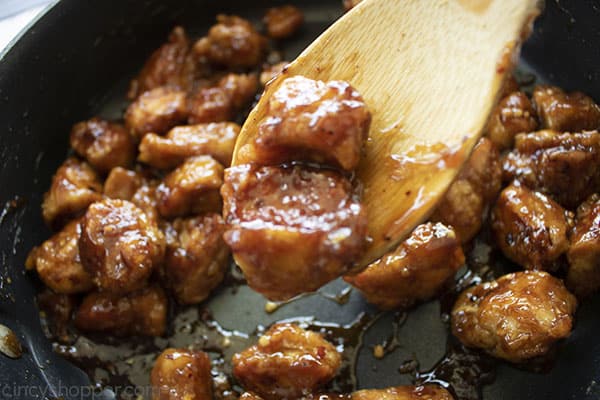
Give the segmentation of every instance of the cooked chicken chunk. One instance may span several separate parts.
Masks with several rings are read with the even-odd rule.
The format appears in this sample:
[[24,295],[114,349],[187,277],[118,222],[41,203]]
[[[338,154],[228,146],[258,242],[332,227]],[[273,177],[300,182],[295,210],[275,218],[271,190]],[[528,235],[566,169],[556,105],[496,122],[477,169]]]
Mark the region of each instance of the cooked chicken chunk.
[[158,209],[158,201],[157,190],[159,185],[158,181],[151,180],[146,182],[136,191],[131,199],[131,202],[141,209],[146,214],[148,218],[158,223],[160,221],[160,217]]
[[462,243],[470,241],[480,230],[490,204],[496,198],[501,187],[502,172],[497,148],[488,138],[482,138],[478,142],[466,164],[457,178],[452,184],[431,217],[432,221],[439,221],[454,228]]
[[[263,398],[253,393],[249,392],[245,392],[240,395],[239,400],[263,400]],[[319,400],[325,400],[323,399],[319,398],[321,399]]]
[[560,205],[541,193],[532,191],[517,184],[511,184],[501,193],[492,213],[492,229],[498,245],[503,252],[505,256],[527,269],[535,269],[554,270],[559,266],[560,258],[569,248],[568,235],[572,225],[572,213],[564,210]]
[[183,304],[193,304],[200,303],[208,297],[211,291],[219,285],[223,279],[229,263],[229,249],[225,244],[222,237],[226,227],[220,215],[216,214],[207,214],[203,216],[187,219],[178,219],[173,222],[166,231],[167,241],[167,247],[164,268],[164,273],[166,280],[173,291],[178,301]]
[[334,165],[349,171],[356,167],[360,159],[363,144],[368,136],[371,118],[370,114],[361,96],[348,83],[340,81],[325,82],[312,80],[301,76],[296,76],[285,80],[270,98],[267,115],[258,125],[258,134],[255,144],[247,145],[242,151],[243,162],[249,162],[265,165],[279,164],[287,161],[306,160]]
[[148,218],[145,213],[131,202],[120,200],[107,199],[90,205],[83,220],[79,242],[79,248],[82,264],[91,275],[100,290],[117,294],[122,294],[138,290],[145,286],[152,270],[162,262],[165,249],[165,239],[163,234],[157,227],[154,221]]
[[389,253],[379,260],[371,264],[359,274],[346,276],[345,280],[358,288],[368,301],[382,309],[407,308],[420,301],[428,300],[437,294],[442,286],[454,277],[455,273],[464,263],[465,259],[460,242],[457,238],[453,229],[440,224],[427,223],[417,227],[408,239],[399,245],[397,249]]
[[363,390],[352,393],[350,397],[353,400],[454,400],[453,396],[445,389],[436,385],[427,385],[423,386],[401,386],[384,389],[375,389]]
[[293,324],[276,324],[260,337],[257,344],[233,356],[233,372],[236,377],[246,389],[251,390],[267,400],[274,399],[298,398],[303,395],[311,393],[331,380],[335,375],[341,364],[341,356],[333,345],[328,342],[318,333],[307,331]]
[[275,7],[268,10],[263,20],[263,21],[266,26],[268,36],[274,39],[283,39],[292,36],[302,25],[304,21],[304,15],[297,7],[290,5],[284,5],[286,6]]
[[348,11],[353,8],[361,2],[363,0],[343,0],[343,4],[345,11]]
[[222,164],[229,167],[236,140],[240,130],[239,125],[232,123],[210,123],[196,125],[175,127],[164,137],[151,133],[144,136],[139,147],[140,153],[138,160],[156,168],[165,169],[176,167],[184,162],[187,158],[200,155],[210,155]]
[[184,122],[187,118],[188,114],[186,102],[186,92],[176,88],[163,86],[145,92],[132,103],[128,107],[125,114],[125,119],[126,125],[136,137],[140,139],[147,133],[165,134],[170,129]]
[[546,130],[528,134],[519,134],[516,138],[515,149],[506,156],[503,163],[504,176],[507,181],[517,179],[530,188],[552,196],[558,203],[570,209],[574,209],[589,196],[594,193],[600,191],[600,135],[597,131],[569,134]]
[[125,296],[108,293],[95,292],[86,296],[75,315],[75,326],[84,331],[105,332],[119,336],[137,335],[150,336],[161,336],[165,333],[168,307],[168,300],[163,290],[157,286],[152,286]]
[[500,149],[506,149],[512,147],[516,134],[521,133],[527,133],[535,131],[538,127],[537,114],[531,102],[525,93],[518,91],[512,93],[500,100],[499,104],[495,108],[489,120],[487,129],[490,140]]
[[66,225],[61,232],[56,233],[39,247],[32,250],[27,260],[27,268],[31,269],[35,268],[40,278],[45,284],[56,293],[71,294],[85,292],[91,290],[94,286],[90,275],[86,272],[81,263],[79,254],[78,243],[81,231],[80,220],[75,220]]
[[318,172],[298,167],[283,168],[243,165],[230,168],[225,173],[225,183],[221,190],[224,200],[224,215],[229,228],[224,237],[243,271],[250,286],[272,300],[284,300],[304,292],[313,291],[346,272],[363,252],[366,238],[366,215],[348,180],[333,171]]
[[151,373],[151,383],[153,390],[152,400],[213,400],[212,389],[211,362],[209,356],[204,352],[185,349],[179,349],[169,348],[162,352],[157,359]]
[[567,277],[567,285],[578,295],[584,296],[590,294],[600,288],[600,195],[594,194],[578,208],[576,222],[571,237],[571,245],[568,251],[567,255],[569,263],[569,269]]
[[544,128],[559,131],[563,131],[578,132],[584,130],[595,130],[600,129],[600,108],[591,98],[580,92],[566,93],[558,87],[544,85],[540,85],[535,88],[533,95],[533,99]]
[[464,291],[457,300],[452,312],[452,332],[466,346],[479,348],[496,357],[515,362],[521,362],[545,354],[557,340],[569,337],[573,323],[573,317],[577,304],[575,297],[569,293],[561,281],[542,271],[526,271],[503,276],[496,281],[480,284]]
[[122,125],[95,118],[89,120],[80,122],[74,125],[71,131],[70,138],[70,143],[75,152],[87,160],[87,162],[100,172],[105,173],[116,167],[127,167],[132,163],[135,157],[135,150],[134,139]]
[[289,63],[287,61],[283,61],[274,65],[268,65],[264,66],[259,78],[261,86],[266,86],[270,81],[282,73],[285,69]]
[[101,199],[102,186],[97,175],[91,167],[87,164],[79,161],[75,158],[71,157],[66,160],[59,168],[53,177],[50,189],[44,194],[44,198],[42,206],[42,212],[45,222],[50,226],[56,229],[61,227],[69,220],[83,213],[90,204]]
[[223,183],[223,166],[209,156],[197,156],[188,159],[182,165],[166,176],[156,191],[158,211],[163,217],[171,217],[182,216],[192,213],[200,213],[210,211],[219,212],[221,208],[220,188]]
[[232,67],[252,67],[258,65],[261,61],[265,53],[266,41],[254,28],[250,22],[237,16],[217,15],[217,24],[210,28],[207,36],[200,39],[194,44],[193,49],[196,54],[207,59],[212,63]]
[[135,171],[134,171],[119,167],[116,167],[111,170],[104,184],[104,195],[112,199],[131,200],[138,189],[143,185],[144,181],[143,175]]

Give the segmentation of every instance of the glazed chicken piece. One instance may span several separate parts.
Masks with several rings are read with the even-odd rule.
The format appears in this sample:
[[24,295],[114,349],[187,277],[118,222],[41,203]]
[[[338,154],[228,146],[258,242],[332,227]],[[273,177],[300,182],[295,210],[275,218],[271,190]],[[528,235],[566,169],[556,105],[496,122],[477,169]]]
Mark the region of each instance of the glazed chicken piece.
[[157,286],[151,286],[144,289],[124,296],[100,292],[93,292],[86,296],[75,314],[75,324],[78,329],[91,332],[104,332],[120,336],[138,335],[147,336],[161,336],[165,333],[168,307],[168,300],[163,290]]
[[156,360],[151,373],[151,384],[153,388],[152,400],[213,400],[212,389],[211,363],[209,356],[204,352],[185,349],[179,349],[169,348],[162,352]]
[[146,182],[136,191],[130,201],[139,208],[146,214],[148,218],[158,223],[161,221],[160,215],[158,209],[158,199],[157,190],[160,182],[154,180],[150,180]]
[[263,68],[259,78],[260,84],[263,86],[265,86],[272,80],[283,72],[289,63],[290,62],[285,61],[272,65],[266,64]]
[[432,221],[439,221],[454,228],[462,243],[469,242],[480,230],[487,213],[490,203],[494,201],[501,187],[502,172],[500,162],[500,157],[496,147],[488,138],[481,138],[472,152],[470,157],[457,178],[452,184],[441,201],[431,217]]
[[56,233],[39,247],[33,249],[27,259],[26,265],[27,269],[36,269],[39,277],[44,283],[48,287],[57,293],[64,294],[72,294],[86,292],[92,289],[94,285],[91,277],[82,266],[79,255],[78,242],[81,232],[80,219],[69,222],[60,232]]
[[73,157],[69,157],[58,169],[52,179],[51,187],[44,195],[44,199],[42,205],[42,212],[45,222],[50,226],[55,229],[62,227],[65,223],[83,213],[90,204],[101,199],[102,185],[97,175],[91,167],[86,163],[80,161]]
[[216,86],[200,88],[195,91],[189,96],[188,101],[189,116],[188,121],[189,124],[197,124],[215,122],[220,122],[232,120],[237,112],[250,102],[254,97],[258,88],[258,78],[253,74],[228,74],[220,80]]
[[173,87],[162,86],[145,92],[136,99],[127,109],[125,115],[126,126],[136,138],[140,139],[147,133],[165,134],[172,128],[186,121],[188,114],[186,100],[186,92],[177,88]]
[[256,393],[267,400],[276,399],[297,398],[312,393],[317,389],[333,379],[341,364],[341,356],[333,345],[325,340],[320,334],[304,330],[296,325],[287,323],[273,325],[264,335],[260,337],[257,344],[233,356],[233,374],[246,389]]
[[547,196],[530,190],[517,184],[511,184],[501,193],[492,213],[492,229],[498,245],[506,257],[527,269],[555,270],[560,265],[561,257],[569,248],[568,236],[572,225],[572,213],[567,211]]
[[516,136],[515,149],[506,156],[503,162],[503,173],[506,181],[516,179],[530,188],[551,196],[559,203],[568,209],[574,209],[590,195],[600,190],[600,135],[597,131],[577,133],[559,133],[555,131],[545,130],[527,134],[520,134]]
[[305,292],[313,291],[348,271],[364,250],[367,226],[365,212],[347,179],[332,171],[318,172],[298,167],[261,167],[242,165],[230,168],[225,173],[225,183],[221,190],[224,201],[224,216],[229,228],[224,237],[245,275],[250,287],[272,300],[285,300]]
[[578,296],[586,296],[596,291],[600,286],[600,195],[594,194],[578,208],[575,226],[571,235],[571,245],[567,253],[569,264],[569,268],[567,278],[567,284]]
[[437,294],[443,285],[453,278],[456,272],[464,263],[465,259],[460,242],[457,238],[454,230],[441,224],[426,223],[417,227],[408,239],[401,243],[397,249],[389,253],[379,260],[371,264],[359,274],[346,276],[344,279],[359,289],[369,302],[383,309],[407,308],[418,302],[428,300]]
[[175,86],[184,89],[188,87],[193,79],[195,68],[195,61],[189,56],[190,50],[190,43],[185,31],[182,27],[176,26],[170,34],[167,42],[154,51],[143,67],[136,79],[132,80],[128,96],[132,100],[142,93],[163,86]]
[[164,275],[178,302],[182,304],[198,304],[207,298],[212,290],[218,286],[223,279],[229,263],[229,249],[225,244],[222,238],[226,228],[221,216],[217,214],[205,214],[207,215],[186,219],[178,219],[173,222],[166,231],[167,247],[164,268]]
[[350,10],[360,3],[363,0],[343,0],[343,4],[345,11],[349,11]]
[[214,64],[223,65],[231,68],[248,67],[252,67],[260,64],[264,56],[267,42],[254,28],[250,22],[237,16],[217,15],[217,24],[210,28],[207,36],[200,39],[194,44],[193,49],[196,55],[206,58],[210,62]]
[[452,312],[452,332],[465,346],[479,348],[496,357],[513,362],[522,362],[532,358],[544,355],[556,341],[568,337],[573,326],[573,315],[576,309],[577,301],[560,280],[543,271],[524,271],[503,276],[495,281],[480,284],[464,291],[457,300]]
[[423,386],[400,386],[377,390],[377,389],[362,390],[352,393],[350,397],[351,400],[454,400],[453,396],[445,389],[436,385],[427,385]]
[[70,135],[70,143],[72,148],[91,165],[98,171],[102,173],[107,173],[112,169],[116,167],[127,167],[132,163],[135,157],[135,148],[134,139],[122,125],[110,122],[97,118],[92,119],[75,124],[72,129]]
[[591,98],[580,92],[566,93],[558,87],[545,85],[541,85],[536,87],[533,93],[533,99],[544,128],[559,131],[577,132],[587,130],[596,130],[600,129],[600,108]]
[[515,136],[519,133],[527,133],[536,131],[538,127],[537,114],[531,102],[525,93],[520,91],[516,91],[501,99],[491,115],[487,128],[487,134],[490,140],[501,150],[509,148],[513,146]]
[[159,265],[163,260],[165,249],[165,238],[152,219],[148,218],[145,213],[131,202],[120,200],[105,199],[90,206],[82,222],[79,246],[81,261],[85,269],[92,277],[99,290],[109,292],[116,295],[128,293],[143,288],[146,284],[154,268]]
[[274,165],[289,161],[305,160],[323,164],[329,164],[350,171],[356,167],[360,159],[363,144],[368,137],[371,116],[360,94],[347,83],[342,81],[325,82],[312,80],[301,76],[296,76],[285,80],[269,100],[267,115],[258,125],[258,134],[255,143],[244,146],[241,150],[240,158],[243,163],[253,162],[262,165]]
[[188,159],[179,167],[166,176],[156,190],[157,205],[160,215],[167,217],[183,216],[191,213],[214,212],[220,212],[222,203],[219,191],[223,181],[223,166],[209,156],[197,156]]
[[144,136],[139,147],[140,152],[138,160],[153,167],[161,169],[175,168],[184,162],[188,158],[201,155],[210,155],[223,165],[230,166],[235,143],[241,127],[234,123],[224,122],[226,123],[214,123],[175,127],[164,137],[151,133]]
[[304,15],[296,6],[289,5],[279,7],[275,7],[268,10],[263,20],[263,21],[266,26],[268,36],[274,39],[284,39],[293,35],[302,25],[304,21]]
[[104,195],[112,199],[131,200],[135,193],[144,183],[144,177],[140,173],[120,167],[116,167],[111,170],[104,184]]

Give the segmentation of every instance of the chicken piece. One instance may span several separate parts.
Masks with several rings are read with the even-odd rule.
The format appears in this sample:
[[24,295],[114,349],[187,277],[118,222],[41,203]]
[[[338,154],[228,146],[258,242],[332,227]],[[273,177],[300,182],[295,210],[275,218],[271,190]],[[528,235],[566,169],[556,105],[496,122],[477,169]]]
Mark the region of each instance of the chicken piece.
[[224,237],[230,247],[250,286],[272,300],[285,300],[304,292],[314,291],[323,285],[348,271],[364,252],[367,230],[366,212],[353,192],[350,182],[333,171],[315,171],[298,167],[261,167],[242,165],[230,168],[225,173],[225,183],[221,190],[224,200],[224,215],[229,228]]
[[492,213],[492,229],[498,245],[506,257],[527,269],[555,270],[560,265],[561,257],[569,248],[568,234],[572,226],[572,213],[565,210],[560,205],[541,193],[532,191],[517,184],[511,184],[501,193]]
[[346,12],[350,10],[359,4],[362,0],[343,0],[343,5]]
[[573,323],[573,317],[577,304],[576,298],[567,290],[561,281],[542,271],[525,271],[506,275],[494,281],[480,284],[464,291],[457,300],[452,311],[452,332],[465,346],[479,348],[496,357],[513,362],[521,362],[545,354],[557,340],[569,337]]
[[197,90],[189,96],[188,101],[189,116],[188,123],[193,124],[228,121],[233,119],[236,112],[249,103],[255,95],[258,88],[258,80],[255,74],[228,74],[220,80],[216,86],[205,88],[201,88]]
[[102,185],[97,175],[94,171],[87,163],[81,162],[73,157],[69,157],[58,169],[52,179],[51,187],[44,195],[42,206],[42,212],[45,222],[54,229],[58,229],[71,219],[76,217],[82,214],[90,204],[101,199]]
[[158,210],[158,205],[157,190],[159,182],[150,180],[146,182],[136,191],[131,199],[131,202],[141,209],[146,214],[148,218],[158,223],[160,220],[160,216]]
[[509,74],[506,78],[503,84],[502,89],[500,96],[500,98],[504,98],[513,93],[514,92],[520,91],[520,86],[513,74]]
[[214,123],[175,127],[164,137],[151,133],[144,136],[139,147],[140,152],[138,160],[156,168],[165,169],[177,167],[190,157],[202,155],[210,155],[222,164],[228,166],[230,165],[236,140],[240,130],[240,126],[234,123]]
[[259,65],[264,56],[267,42],[254,28],[250,22],[237,16],[217,15],[217,24],[210,28],[207,36],[200,39],[193,45],[193,50],[199,57],[204,57],[210,62],[214,64],[223,65],[231,68],[248,67],[253,67]]
[[151,384],[153,388],[152,400],[213,400],[212,389],[211,361],[209,355],[202,351],[194,351],[186,349],[179,349],[169,348],[162,352],[157,359],[151,373]]
[[452,184],[431,217],[432,221],[439,221],[454,228],[462,243],[467,243],[479,232],[486,216],[490,203],[494,201],[500,190],[502,174],[498,150],[494,144],[488,138],[482,138],[476,145],[468,161],[457,178]]
[[334,378],[341,364],[341,356],[333,345],[327,341],[318,333],[307,331],[293,324],[286,323],[273,325],[264,335],[260,337],[257,344],[233,356],[233,373],[246,389],[251,390],[267,400],[276,399],[297,398],[313,392]]
[[290,5],[286,5],[284,6],[270,8],[267,12],[263,19],[263,21],[266,26],[268,36],[274,39],[285,39],[297,32],[304,22],[304,16],[301,10],[294,6]]
[[313,80],[300,76],[287,78],[269,99],[267,115],[258,125],[258,134],[255,143],[244,146],[241,151],[240,157],[244,163],[256,163],[262,165],[273,165],[289,161],[304,160],[330,164],[350,172],[356,167],[360,159],[363,143],[368,138],[371,116],[361,96],[348,83],[341,81],[322,82]]
[[72,129],[70,135],[70,143],[72,148],[91,165],[97,170],[102,173],[107,173],[112,169],[116,167],[127,167],[132,163],[135,157],[135,148],[134,139],[122,125],[95,118],[75,124]]
[[79,242],[80,255],[83,266],[92,277],[99,290],[109,292],[116,295],[128,293],[140,289],[145,286],[154,268],[162,262],[165,250],[165,239],[163,234],[158,228],[153,220],[149,219],[145,213],[131,202],[120,200],[105,199],[90,206],[83,220]]
[[538,127],[537,114],[531,102],[524,92],[516,91],[501,99],[493,111],[487,126],[487,133],[489,138],[499,149],[503,150],[512,147],[514,142],[514,137],[519,133],[527,133],[535,131]]
[[353,400],[454,400],[454,397],[445,389],[440,386],[434,385],[426,385],[424,386],[401,386],[382,389],[376,389],[362,390],[352,393],[350,397]]
[[138,335],[149,336],[162,336],[166,331],[168,300],[162,288],[158,286],[151,286],[142,290],[123,296],[110,293],[96,292],[91,293],[84,298],[82,303],[76,312],[74,321],[77,328],[84,331],[97,332],[104,332],[120,336]]
[[138,172],[119,167],[116,167],[111,170],[104,184],[104,195],[112,199],[131,200],[135,193],[144,183],[144,177]]
[[559,131],[579,132],[585,130],[596,130],[600,129],[600,107],[588,96],[580,92],[566,93],[558,87],[545,85],[541,85],[536,87],[533,93],[533,99],[544,128]]
[[78,241],[81,233],[80,220],[74,220],[65,226],[60,232],[56,233],[39,247],[33,249],[28,258],[27,263],[27,268],[32,270],[34,267],[43,283],[55,292],[61,294],[72,294],[86,292],[94,287],[91,276],[86,272],[81,263],[79,254]]
[[263,66],[262,72],[261,72],[259,80],[261,85],[265,86],[272,80],[283,72],[289,64],[287,61],[285,61],[272,65],[266,64],[268,65]]
[[139,74],[131,83],[128,97],[132,100],[142,93],[156,88],[162,86],[174,86],[184,89],[189,86],[193,77],[195,66],[194,60],[189,56],[190,50],[190,43],[185,31],[182,27],[176,26],[169,35],[168,41],[152,53],[149,59],[147,60]]
[[569,262],[569,268],[567,278],[567,284],[578,296],[586,296],[596,291],[600,286],[600,195],[594,194],[578,208],[575,226],[572,232],[571,239],[571,245],[567,253],[567,257]]
[[176,88],[163,86],[145,92],[132,103],[128,107],[125,114],[125,120],[127,128],[130,129],[134,136],[140,139],[147,133],[165,134],[170,129],[186,121],[188,114],[186,100],[186,92]]
[[203,216],[187,219],[178,219],[174,221],[166,232],[167,240],[167,247],[164,268],[164,273],[166,281],[173,291],[179,303],[186,304],[198,304],[207,298],[212,290],[216,288],[224,278],[229,262],[229,249],[225,244],[222,237],[226,227],[220,215],[216,214],[207,214]]
[[369,302],[383,309],[407,308],[418,302],[428,300],[437,294],[444,284],[453,278],[457,270],[464,264],[465,260],[460,241],[456,237],[454,230],[441,224],[426,223],[417,227],[408,239],[401,243],[396,250],[387,254],[379,260],[371,264],[367,268],[357,275],[349,275],[343,278],[359,289]]
[[156,190],[157,205],[160,215],[167,217],[183,216],[192,213],[199,213],[212,211],[220,212],[222,203],[219,191],[223,181],[223,166],[209,156],[197,156],[188,159],[182,165],[166,176]]
[[568,209],[574,209],[589,196],[594,193],[600,191],[600,135],[597,131],[569,134],[546,130],[528,134],[520,134],[516,136],[515,149],[506,156],[503,162],[503,173],[506,181],[516,179],[530,188],[551,196],[559,203]]

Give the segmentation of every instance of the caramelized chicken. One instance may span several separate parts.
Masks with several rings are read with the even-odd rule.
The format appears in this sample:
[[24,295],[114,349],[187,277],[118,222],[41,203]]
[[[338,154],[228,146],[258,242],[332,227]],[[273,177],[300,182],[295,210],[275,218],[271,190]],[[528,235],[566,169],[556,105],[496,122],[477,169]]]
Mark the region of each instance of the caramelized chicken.
[[352,191],[350,182],[333,171],[318,172],[298,167],[283,168],[243,165],[230,168],[225,173],[225,183],[221,190],[224,200],[224,215],[229,228],[224,237],[231,248],[251,287],[272,300],[284,300],[304,292],[312,291],[346,272],[363,252],[367,228],[365,211]]
[[301,76],[296,76],[285,80],[269,100],[267,116],[259,123],[256,142],[242,148],[241,162],[250,162],[265,165],[279,164],[288,161],[306,160],[324,164],[330,164],[350,171],[356,167],[360,159],[363,144],[368,136],[371,118],[370,114],[361,96],[348,83],[340,81],[325,82],[308,79]]
[[289,63],[286,61],[285,61],[272,65],[268,64],[264,66],[259,78],[261,86],[265,86],[272,80],[283,72]]
[[304,21],[304,15],[296,6],[289,5],[279,7],[275,7],[268,10],[263,20],[263,21],[266,26],[268,36],[274,39],[284,39],[293,35],[302,25]]
[[66,160],[59,168],[53,177],[50,189],[44,194],[44,198],[42,206],[42,212],[44,219],[47,224],[55,229],[59,228],[71,219],[83,213],[90,204],[101,199],[102,186],[97,175],[89,165],[72,157]]
[[570,209],[574,209],[590,195],[600,190],[600,134],[596,131],[570,134],[546,130],[533,133],[517,135],[515,149],[507,155],[503,163],[504,176],[507,181],[516,179],[530,188],[552,196],[558,203]]
[[200,213],[210,211],[219,212],[221,208],[220,188],[223,183],[223,166],[209,156],[197,156],[188,159],[179,167],[166,176],[156,190],[158,212],[165,217],[183,216],[192,213]]
[[173,222],[166,231],[167,241],[167,247],[164,268],[164,275],[176,298],[181,304],[193,304],[200,303],[208,297],[211,291],[219,285],[223,279],[229,263],[229,249],[225,244],[222,237],[226,227],[220,215],[216,214],[207,214],[203,216],[187,219],[178,219]]
[[362,390],[352,393],[350,397],[351,400],[454,400],[453,396],[445,389],[436,385],[427,385],[423,386],[401,386],[382,389],[376,389]]
[[341,364],[341,356],[333,345],[328,342],[318,333],[307,331],[293,324],[276,324],[260,337],[257,344],[233,356],[233,372],[236,377],[246,389],[251,390],[267,400],[297,398],[313,392],[331,380],[335,375]]
[[382,309],[407,308],[420,301],[428,300],[437,294],[442,286],[454,277],[455,273],[464,263],[465,259],[460,242],[457,238],[453,229],[440,224],[427,223],[417,227],[408,239],[399,245],[397,249],[370,265],[359,274],[346,276],[345,280],[358,288],[368,301]]
[[104,184],[104,195],[112,199],[131,200],[135,193],[144,183],[144,177],[138,172],[119,167],[116,167],[111,170]]
[[27,261],[27,268],[30,269],[36,268],[38,275],[45,285],[57,293],[66,294],[70,294],[86,292],[94,287],[91,276],[86,272],[81,263],[79,254],[78,241],[81,233],[80,220],[74,220],[65,226],[62,231],[56,233],[39,247],[34,249],[30,254]]
[[160,217],[158,209],[158,201],[157,190],[159,185],[158,181],[151,180],[146,182],[136,191],[130,201],[144,212],[148,218],[158,223],[160,221]]
[[104,332],[120,336],[136,335],[151,336],[162,336],[166,329],[166,322],[168,307],[168,300],[163,290],[157,286],[152,286],[124,296],[100,292],[94,292],[86,296],[75,315],[75,326],[81,330],[95,332]]
[[144,136],[139,147],[140,152],[138,160],[153,167],[163,169],[173,168],[183,163],[188,158],[200,155],[210,155],[222,164],[229,167],[235,143],[240,130],[239,125],[232,123],[210,123],[196,125],[175,127],[164,137],[151,133]]
[[257,32],[249,21],[236,16],[217,15],[217,24],[210,28],[207,36],[200,39],[193,45],[193,50],[198,56],[205,57],[209,62],[234,68],[239,67],[252,67],[258,65],[263,58],[265,52],[266,40]]
[[165,241],[163,233],[159,230],[154,221],[147,217],[145,213],[131,202],[120,200],[107,199],[90,205],[83,220],[79,242],[79,249],[82,263],[88,273],[92,275],[94,282],[100,290],[116,294],[122,294],[138,290],[145,286],[154,268],[162,262],[165,249]]
[[71,131],[70,138],[70,143],[75,152],[87,160],[87,162],[100,172],[105,173],[116,167],[127,167],[132,163],[135,157],[135,147],[133,138],[122,125],[95,118],[89,120],[80,122],[74,125]]
[[571,245],[568,251],[567,255],[569,263],[569,269],[567,277],[567,284],[577,295],[584,296],[588,295],[600,288],[600,195],[594,194],[578,208],[575,226],[572,232],[571,239]]
[[554,270],[559,266],[560,258],[569,248],[568,235],[572,225],[572,213],[566,211],[560,205],[541,193],[532,191],[517,184],[512,184],[503,190],[496,204],[492,214],[492,228],[498,245],[503,252],[505,256],[527,269],[535,269]]
[[512,93],[500,100],[499,104],[495,108],[489,120],[487,129],[490,140],[500,149],[506,149],[512,147],[516,134],[534,132],[538,127],[537,114],[531,102],[525,93],[518,91]]
[[577,304],[575,297],[569,293],[561,281],[542,271],[526,271],[503,276],[496,281],[480,284],[464,291],[457,300],[452,312],[452,332],[466,346],[479,348],[496,357],[515,362],[521,362],[545,354],[557,340],[569,337],[573,323],[573,317]]
[[128,107],[125,114],[125,120],[127,128],[130,129],[134,136],[140,139],[147,133],[165,134],[172,128],[184,122],[187,118],[188,114],[186,100],[186,92],[182,90],[172,87],[162,86],[145,92],[132,103]]
[[596,130],[600,129],[600,108],[591,98],[580,92],[566,93],[558,87],[543,85],[536,87],[533,93],[533,99],[544,128],[559,131],[564,131],[577,132],[585,130]]
[[153,388],[152,400],[213,400],[212,389],[211,363],[209,356],[205,353],[201,351],[194,351],[186,349],[179,349],[169,348],[162,352],[157,359],[151,373],[151,384]]

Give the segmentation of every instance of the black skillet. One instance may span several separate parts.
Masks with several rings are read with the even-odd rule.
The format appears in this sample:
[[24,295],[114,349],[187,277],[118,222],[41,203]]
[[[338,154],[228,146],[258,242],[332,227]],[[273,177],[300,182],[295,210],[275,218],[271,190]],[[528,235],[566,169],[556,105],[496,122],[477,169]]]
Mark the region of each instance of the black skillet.
[[[25,274],[23,266],[28,250],[48,237],[50,231],[43,225],[40,213],[41,195],[48,187],[51,175],[66,156],[69,127],[73,122],[98,114],[108,117],[118,117],[124,105],[123,97],[128,79],[136,72],[148,54],[163,41],[174,24],[181,23],[197,36],[204,33],[218,12],[235,13],[257,21],[266,8],[282,1],[188,0],[62,0],[46,11],[0,59],[0,204],[7,203],[0,216],[0,321],[14,330],[25,348],[24,356],[15,361],[0,354],[0,399],[85,398],[90,379],[81,369],[53,352],[52,344],[43,334],[34,297],[36,291],[35,280]],[[320,296],[312,296],[286,306],[271,314],[264,313],[264,300],[243,286],[222,290],[206,306],[223,327],[249,333],[276,320],[301,316],[314,316],[317,320],[349,325],[364,311],[370,325],[357,359],[357,383],[362,389],[412,383],[416,370],[423,372],[433,368],[445,355],[448,332],[440,315],[440,302],[433,302],[419,307],[406,316],[378,315],[353,292],[344,306]],[[438,364],[437,375],[417,374],[419,379],[464,380],[461,374],[486,375],[489,369],[495,371],[493,382],[482,389],[485,400],[522,399],[599,399],[600,393],[600,318],[596,315],[600,305],[600,298],[596,296],[579,307],[575,332],[558,349],[555,359],[546,363],[541,373],[500,363],[491,367],[470,354],[462,354],[458,363]],[[524,46],[520,68],[567,89],[582,90],[600,100],[600,0],[548,0],[545,12],[537,21],[535,32]],[[146,372],[151,365],[154,350],[167,345],[202,344],[201,329],[185,335],[185,321],[180,321],[174,338],[145,345],[122,343],[114,357],[127,355],[140,364],[132,376],[124,377],[124,358],[113,367],[113,378],[98,370],[92,371],[94,381],[104,379],[106,384],[147,384]],[[300,36],[286,44],[286,55],[290,59],[341,13],[341,0],[285,0],[305,10],[307,23]],[[388,340],[397,327],[393,350],[382,360],[374,360],[370,345]],[[79,360],[78,365],[87,370],[99,365],[97,360]],[[335,294],[343,285],[335,282],[322,292]],[[207,314],[199,308],[187,312],[191,319]],[[105,390],[98,398],[112,398]],[[341,329],[348,336],[356,332]],[[450,339],[448,347],[456,347]]]

